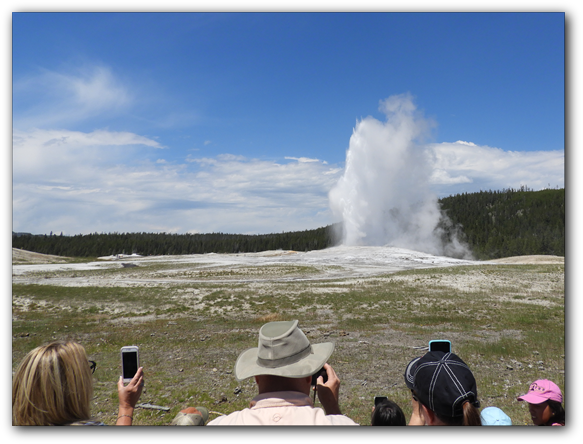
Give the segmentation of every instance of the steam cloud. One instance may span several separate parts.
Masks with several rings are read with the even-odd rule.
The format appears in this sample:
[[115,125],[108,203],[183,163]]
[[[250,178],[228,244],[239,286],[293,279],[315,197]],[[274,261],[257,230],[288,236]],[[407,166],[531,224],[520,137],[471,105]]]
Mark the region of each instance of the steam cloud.
[[335,216],[342,218],[342,244],[350,246],[368,245],[393,246],[437,255],[471,259],[471,253],[465,244],[459,240],[455,227],[439,207],[437,196],[430,190],[429,181],[433,171],[431,158],[422,141],[434,124],[417,110],[409,93],[390,97],[380,103],[380,110],[388,117],[384,123],[370,116],[358,121],[351,137],[347,153],[345,170],[343,175],[329,193],[330,206]]

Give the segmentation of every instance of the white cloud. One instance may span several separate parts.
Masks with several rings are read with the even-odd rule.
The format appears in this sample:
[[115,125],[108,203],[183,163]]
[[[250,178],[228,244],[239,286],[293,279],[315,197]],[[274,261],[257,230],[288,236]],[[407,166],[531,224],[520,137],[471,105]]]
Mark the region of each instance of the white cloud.
[[64,184],[99,180],[100,170],[109,164],[114,164],[121,161],[127,161],[140,145],[152,148],[163,148],[157,141],[128,132],[113,132],[102,130],[98,130],[88,133],[76,131],[36,129],[28,132],[17,130],[13,131],[13,177],[14,183],[33,181],[37,183],[51,182]]
[[478,146],[472,142],[468,142],[459,140],[454,143],[456,144],[460,144],[470,146]]
[[[13,224],[15,230],[37,233],[62,232],[68,234],[123,231],[211,232],[215,231],[262,233],[316,228],[333,222],[327,209],[327,192],[341,172],[340,168],[330,168],[318,162],[279,163],[223,153],[213,158],[186,158],[183,163],[160,162],[155,153],[161,146],[157,141],[130,133],[111,133],[102,130],[91,133],[34,130],[30,132],[19,131],[14,133]],[[153,155],[148,161],[148,153]]]
[[15,144],[16,147],[41,144],[47,147],[54,146],[62,146],[67,145],[76,147],[97,146],[143,145],[158,148],[164,148],[157,141],[128,132],[115,132],[104,130],[97,130],[87,133],[78,131],[56,130],[37,130],[26,132],[14,130]]
[[468,183],[472,183],[471,179],[464,175],[453,177],[446,171],[440,168],[435,168],[429,180],[431,182],[429,183],[446,185]]
[[[40,74],[14,82],[13,153],[13,228],[18,231],[28,231],[36,233],[63,232],[68,234],[119,231],[191,231],[270,232],[311,228],[333,223],[327,205],[327,192],[343,170],[337,166],[331,168],[318,160],[305,157],[293,158],[296,162],[283,164],[223,153],[213,157],[195,157],[191,154],[178,164],[171,150],[163,159],[157,152],[164,146],[152,137],[146,137],[130,132],[115,132],[104,129],[85,132],[69,130],[79,123],[95,126],[95,117],[108,119],[120,112],[126,115],[135,102],[132,89],[117,78],[107,66],[87,66],[72,71],[60,72],[44,70]],[[162,118],[162,126],[169,122]],[[210,145],[208,138],[203,145]]]
[[[535,190],[543,189],[549,187],[564,187],[564,151],[505,151],[501,149],[487,146],[479,146],[470,142],[458,141],[454,143],[429,144],[429,152],[433,161],[433,172],[430,181],[441,194],[453,194],[464,191],[469,192],[484,190],[499,190],[505,188],[512,188],[517,189],[524,185]],[[455,187],[449,185],[460,185]]]
[[304,157],[296,158],[298,157],[285,157],[286,160],[295,160],[301,163],[317,162],[321,162],[320,161],[319,159],[316,159]]

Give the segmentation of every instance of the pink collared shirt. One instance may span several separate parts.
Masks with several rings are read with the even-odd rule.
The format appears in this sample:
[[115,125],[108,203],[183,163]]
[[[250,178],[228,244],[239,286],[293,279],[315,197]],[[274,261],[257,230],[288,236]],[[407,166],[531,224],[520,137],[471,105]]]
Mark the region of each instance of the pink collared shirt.
[[249,408],[234,412],[226,416],[222,416],[210,421],[207,425],[211,426],[218,425],[266,425],[270,426],[279,425],[287,426],[296,425],[359,425],[345,415],[326,415],[323,409],[314,407],[310,397],[300,392],[282,391],[261,394],[252,399]]

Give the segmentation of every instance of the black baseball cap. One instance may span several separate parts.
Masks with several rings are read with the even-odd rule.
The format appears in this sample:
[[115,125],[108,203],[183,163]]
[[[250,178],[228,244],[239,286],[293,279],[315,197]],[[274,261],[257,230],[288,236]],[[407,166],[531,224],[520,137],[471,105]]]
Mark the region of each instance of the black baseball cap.
[[405,382],[406,386],[410,389],[414,389],[414,380],[413,378],[417,363],[421,358],[417,357],[412,360],[409,363],[406,368],[404,375]]
[[480,406],[477,396],[477,388],[475,379],[471,371],[464,361],[455,354],[435,351],[427,353],[415,363],[413,377],[413,389],[420,402],[439,415],[446,417],[458,417],[463,416],[463,404],[467,401],[476,407]]

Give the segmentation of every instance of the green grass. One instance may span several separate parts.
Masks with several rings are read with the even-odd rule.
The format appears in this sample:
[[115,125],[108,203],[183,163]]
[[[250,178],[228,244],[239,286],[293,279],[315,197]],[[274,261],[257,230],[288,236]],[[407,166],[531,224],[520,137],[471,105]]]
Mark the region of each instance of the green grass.
[[[426,345],[430,339],[442,338],[451,339],[455,350],[471,367],[477,379],[482,406],[495,405],[506,411],[517,424],[530,423],[528,411],[514,398],[527,390],[529,383],[536,379],[549,378],[564,388],[564,303],[563,268],[555,265],[506,265],[424,269],[355,280],[231,282],[233,274],[225,273],[221,282],[176,283],[168,286],[142,287],[65,287],[54,285],[13,285],[12,351],[14,368],[26,353],[36,346],[57,339],[76,340],[84,345],[90,358],[99,362],[95,376],[95,415],[106,423],[115,424],[120,346],[139,344],[141,360],[146,370],[146,391],[140,401],[171,407],[169,413],[140,409],[135,414],[137,424],[167,425],[179,410],[189,405],[203,405],[211,410],[226,413],[247,407],[256,390],[252,379],[238,383],[231,372],[239,352],[257,345],[257,331],[263,323],[273,320],[298,319],[313,342],[334,341],[337,347],[330,361],[342,380],[341,409],[360,424],[369,424],[372,399],[376,395],[386,395],[400,404],[407,416],[411,414],[408,391],[401,376],[409,360],[423,353],[411,347]],[[482,275],[496,283],[485,288],[471,287],[461,290],[451,285],[454,278]],[[311,267],[280,267],[264,270],[254,270],[258,279],[279,275],[303,273],[313,274]],[[548,291],[534,291],[519,282],[536,282],[541,279],[548,284]],[[122,278],[137,269],[105,270],[106,276]],[[156,272],[156,266],[148,264],[148,272]]]

